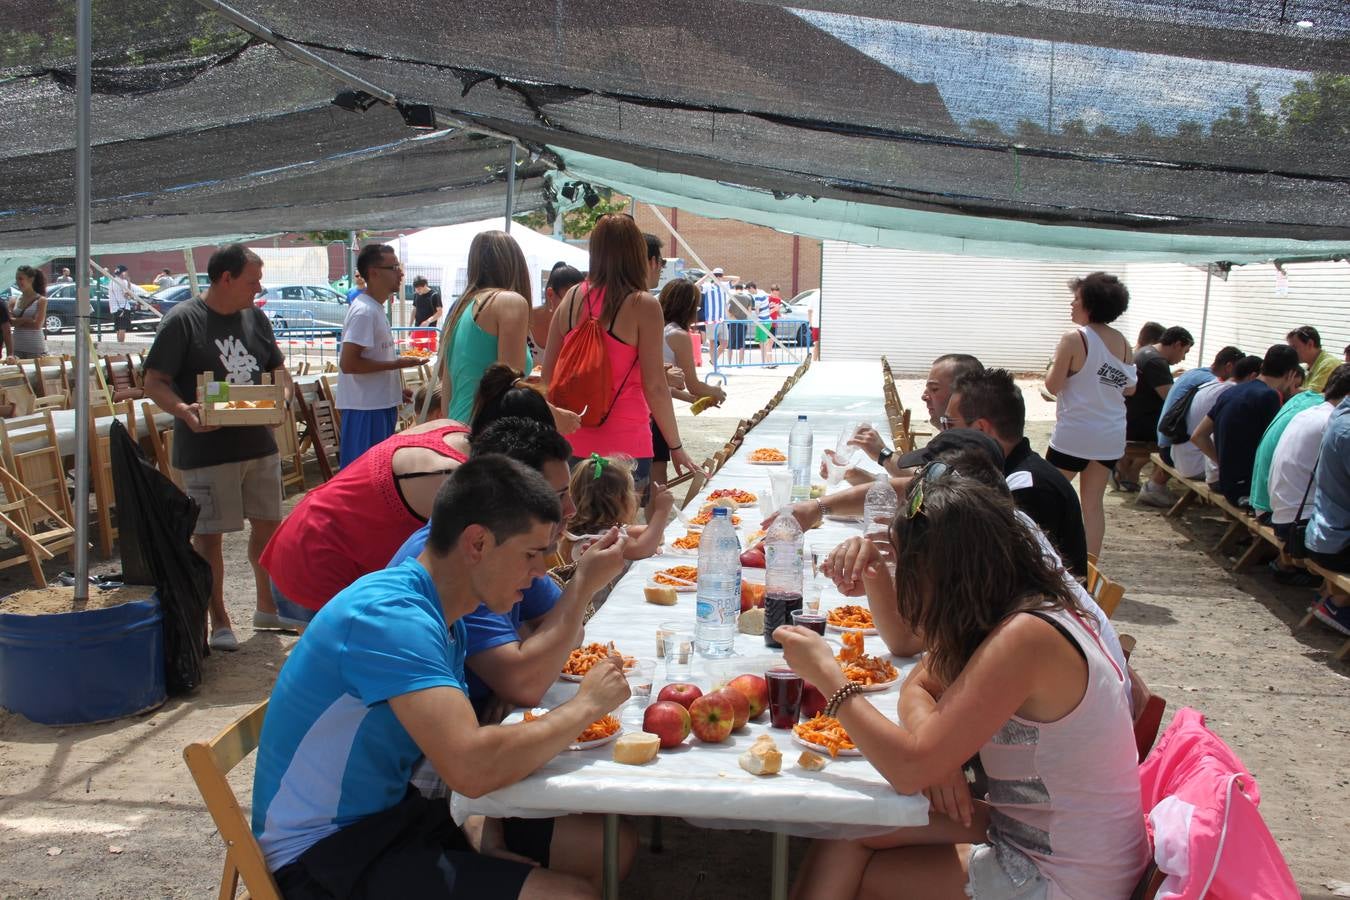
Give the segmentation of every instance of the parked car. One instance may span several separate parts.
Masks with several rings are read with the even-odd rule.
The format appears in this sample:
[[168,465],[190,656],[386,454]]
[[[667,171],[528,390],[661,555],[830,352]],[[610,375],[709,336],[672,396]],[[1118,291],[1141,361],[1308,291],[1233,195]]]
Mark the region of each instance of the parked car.
[[346,296],[326,285],[305,285],[288,285],[266,286],[255,300],[255,304],[260,307],[270,320],[274,329],[319,327],[340,328],[343,324],[348,308]]
[[[199,289],[204,290],[208,288],[210,284],[208,273],[197,273],[197,280]],[[174,276],[177,285],[189,285],[190,278],[189,274],[179,274]]]
[[[76,322],[77,286],[71,283],[50,286],[48,293],[48,302],[44,330],[46,334],[53,335],[67,329],[74,329]],[[112,326],[112,316],[108,308],[106,285],[91,286],[91,329],[97,331],[109,330]],[[132,331],[155,330],[159,321],[159,315],[139,304],[132,311]]]
[[813,328],[820,328],[820,301],[821,293],[820,289],[811,289],[799,293],[785,303],[784,315],[796,318],[809,318]]
[[162,315],[166,313],[175,306],[191,298],[193,294],[191,289],[187,283],[181,283],[154,292],[149,301],[152,307]]

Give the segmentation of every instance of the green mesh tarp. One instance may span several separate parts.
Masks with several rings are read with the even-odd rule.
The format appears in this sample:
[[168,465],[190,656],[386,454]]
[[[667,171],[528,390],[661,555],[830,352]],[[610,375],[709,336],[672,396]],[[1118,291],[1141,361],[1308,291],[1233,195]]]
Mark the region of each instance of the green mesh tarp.
[[[503,0],[445,5],[416,0],[237,0],[230,5],[266,28],[407,102],[432,104],[450,123],[510,135],[543,158],[525,164],[522,208],[538,204],[541,166],[576,164],[576,177],[629,185],[643,197],[724,215],[747,203],[754,220],[815,234],[903,246],[979,247],[967,252],[1051,255],[1115,250],[1190,260],[1340,255],[1350,247],[1350,4],[1326,0],[818,0],[790,6],[763,0],[672,0],[654,5],[592,0]],[[351,114],[325,105],[344,84],[285,58],[189,2],[125,0],[95,41],[100,68],[95,224],[153,235],[162,209],[176,227],[242,230],[251,213],[275,225],[335,228],[378,210],[426,224],[454,215],[455,198],[482,174],[481,190],[501,192],[502,151],[495,172],[446,164],[443,191],[414,176],[400,192],[390,161],[433,150],[429,142],[401,142],[399,118],[386,106]],[[60,168],[70,137],[49,119],[0,153],[0,196],[23,198],[0,211],[0,245],[32,239],[33,230],[69,227],[69,184],[61,184]],[[15,0],[0,98],[6,111],[60,108],[70,77],[61,1]],[[184,159],[185,140],[239,130],[228,151]],[[474,159],[457,131],[438,148],[456,160]],[[157,183],[150,144],[176,154]],[[341,193],[344,183],[376,189],[372,199]],[[706,183],[728,189],[710,201]]]

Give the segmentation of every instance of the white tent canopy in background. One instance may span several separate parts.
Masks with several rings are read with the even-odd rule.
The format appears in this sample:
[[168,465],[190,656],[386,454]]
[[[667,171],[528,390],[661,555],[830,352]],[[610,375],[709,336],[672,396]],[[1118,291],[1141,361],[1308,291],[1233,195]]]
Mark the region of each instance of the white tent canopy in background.
[[[429,228],[399,237],[397,244],[399,256],[409,281],[417,274],[424,274],[433,284],[438,280],[447,308],[462,292],[467,282],[467,262],[470,244],[476,235],[485,231],[504,229],[504,218],[498,217],[474,222]],[[589,265],[589,256],[586,250],[538,233],[514,223],[510,234],[520,246],[532,275],[533,305],[542,305],[544,286],[555,262],[563,261],[585,273]]]

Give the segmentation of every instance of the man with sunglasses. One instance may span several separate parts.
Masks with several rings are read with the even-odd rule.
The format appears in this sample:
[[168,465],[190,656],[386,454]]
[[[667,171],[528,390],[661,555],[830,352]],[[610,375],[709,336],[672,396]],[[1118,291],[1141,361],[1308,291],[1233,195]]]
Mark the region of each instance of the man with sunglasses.
[[365,280],[366,288],[352,300],[344,321],[340,356],[337,401],[341,415],[340,466],[344,467],[371,447],[392,436],[396,430],[398,405],[405,399],[399,369],[419,365],[424,361],[417,357],[399,357],[384,305],[396,295],[403,281],[403,270],[392,247],[386,244],[371,244],[363,248],[356,261],[359,276]]

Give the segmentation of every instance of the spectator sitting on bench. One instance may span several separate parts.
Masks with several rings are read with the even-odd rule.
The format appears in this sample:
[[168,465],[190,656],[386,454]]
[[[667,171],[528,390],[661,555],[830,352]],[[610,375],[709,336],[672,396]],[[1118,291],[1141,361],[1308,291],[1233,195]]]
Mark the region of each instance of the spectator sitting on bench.
[[[1211,366],[1198,366],[1177,377],[1163,402],[1159,415],[1160,425],[1174,404],[1206,385],[1218,381],[1227,381],[1233,377],[1234,368],[1244,355],[1240,349],[1234,346],[1226,346],[1216,354]],[[1137,502],[1144,505],[1165,508],[1171,507],[1176,501],[1165,489],[1170,476],[1165,469],[1155,466],[1150,481],[1144,484]],[[1177,466],[1172,454],[1172,442],[1159,430],[1156,435],[1161,457],[1168,465]],[[1203,466],[1198,451],[1194,451],[1197,465]]]
[[[1339,573],[1350,572],[1350,397],[1341,401],[1332,413],[1322,440],[1311,513],[1305,538],[1310,560],[1325,568]],[[1314,617],[1344,635],[1350,635],[1350,595],[1330,583],[1314,611]]]
[[1258,379],[1234,387],[1224,393],[1194,431],[1191,440],[1201,452],[1218,466],[1218,490],[1234,505],[1247,503],[1256,451],[1262,435],[1294,388],[1297,376],[1301,375],[1296,351],[1287,344],[1275,344],[1266,351]]
[[[1281,539],[1287,539],[1290,528],[1300,513],[1306,521],[1311,505],[1309,491],[1323,436],[1334,408],[1350,393],[1350,365],[1343,364],[1335,369],[1327,382],[1323,401],[1292,416],[1283,429],[1268,470],[1269,474],[1265,508],[1272,526]],[[1281,583],[1314,586],[1319,580],[1301,567],[1282,567],[1277,560],[1270,565]],[[1310,392],[1303,392],[1285,404],[1287,409],[1299,398],[1324,396]],[[1276,426],[1278,420],[1267,429],[1267,436]],[[1254,474],[1253,497],[1257,487]]]
[[[1174,326],[1164,330],[1157,343],[1143,347],[1133,355],[1138,381],[1135,392],[1125,397],[1126,425],[1126,440],[1130,443],[1153,444],[1156,438],[1159,418],[1174,380],[1171,369],[1185,358],[1194,343],[1192,336],[1185,328]],[[1115,464],[1113,479],[1118,490],[1136,492],[1140,490],[1138,480],[1140,471],[1147,460],[1147,455],[1126,455]]]
[[[1192,436],[1200,423],[1207,416],[1222,393],[1236,385],[1251,381],[1259,375],[1262,362],[1261,357],[1245,356],[1234,365],[1232,378],[1218,380],[1204,384],[1197,391],[1187,415],[1187,429]],[[1174,466],[1182,477],[1190,479],[1203,479],[1207,484],[1214,485],[1218,479],[1218,467],[1201,452],[1192,440],[1173,445],[1170,448]]]
[[1146,321],[1138,333],[1135,346],[1131,350],[1136,354],[1148,347],[1159,342],[1165,330],[1161,324],[1153,321]]
[[[1253,466],[1250,504],[1258,516],[1268,519],[1272,509],[1270,489],[1272,463],[1278,446],[1282,441],[1285,431],[1295,417],[1303,412],[1321,406],[1325,397],[1320,391],[1300,390],[1296,384],[1293,393],[1282,406],[1278,414],[1265,431],[1258,446]],[[1307,480],[1305,472],[1304,487]]]
[[1332,372],[1339,363],[1333,354],[1323,349],[1319,332],[1312,325],[1302,325],[1288,333],[1285,341],[1296,350],[1300,362],[1307,367],[1306,390],[1322,392]]

